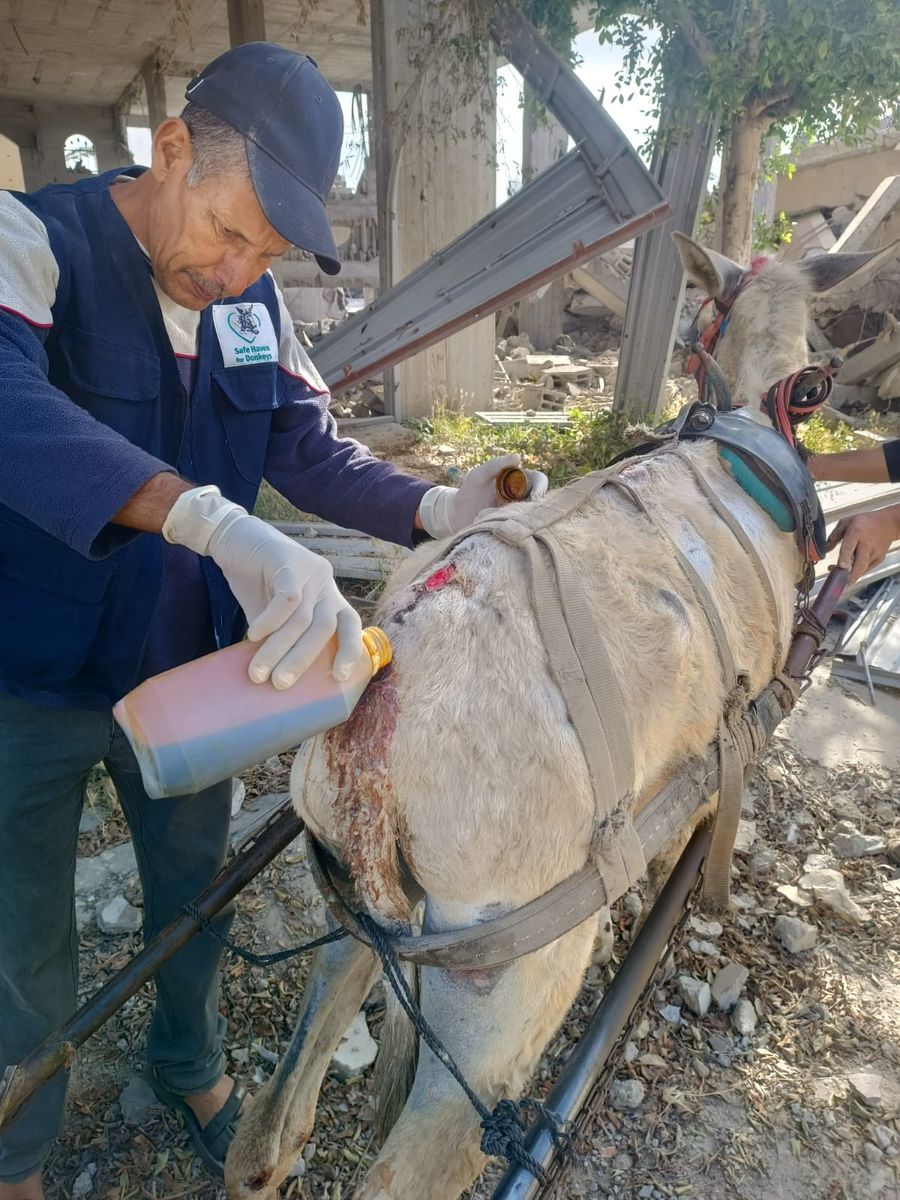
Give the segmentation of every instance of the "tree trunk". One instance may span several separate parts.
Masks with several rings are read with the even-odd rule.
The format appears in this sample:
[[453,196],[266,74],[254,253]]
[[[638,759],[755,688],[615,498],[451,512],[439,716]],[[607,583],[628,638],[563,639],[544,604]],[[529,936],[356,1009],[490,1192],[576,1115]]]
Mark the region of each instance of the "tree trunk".
[[722,165],[720,184],[720,242],[722,253],[743,265],[749,264],[752,254],[753,222],[753,202],[759,174],[761,141],[771,122],[765,117],[742,115],[732,122],[728,135]]

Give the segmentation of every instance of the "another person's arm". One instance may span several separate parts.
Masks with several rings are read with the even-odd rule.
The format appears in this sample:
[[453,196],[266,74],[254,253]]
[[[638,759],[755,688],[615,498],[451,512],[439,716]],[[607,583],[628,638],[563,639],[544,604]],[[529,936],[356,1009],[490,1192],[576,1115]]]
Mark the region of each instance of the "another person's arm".
[[[850,571],[850,583],[881,562],[894,542],[900,538],[900,503],[841,520],[829,536],[828,550],[841,543],[838,565]],[[871,483],[900,481],[900,439],[894,439],[876,448],[810,457],[807,466],[816,481],[838,481]]]
[[855,450],[832,454],[811,456],[806,464],[815,481],[868,482],[874,483],[900,480],[900,439],[894,439],[872,449]]

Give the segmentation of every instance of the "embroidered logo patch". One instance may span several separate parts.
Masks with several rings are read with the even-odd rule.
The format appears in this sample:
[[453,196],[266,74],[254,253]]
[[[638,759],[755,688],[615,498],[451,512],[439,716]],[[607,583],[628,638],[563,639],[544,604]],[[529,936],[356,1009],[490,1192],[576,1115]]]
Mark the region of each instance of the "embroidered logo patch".
[[230,367],[278,361],[278,348],[272,321],[268,311],[263,303],[241,303],[229,305],[216,305],[213,309],[214,324],[225,366]]

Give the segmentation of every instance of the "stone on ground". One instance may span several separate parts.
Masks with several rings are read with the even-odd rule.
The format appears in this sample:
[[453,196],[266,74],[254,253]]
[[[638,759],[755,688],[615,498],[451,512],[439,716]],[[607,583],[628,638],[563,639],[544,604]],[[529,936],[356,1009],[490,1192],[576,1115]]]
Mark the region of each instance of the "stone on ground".
[[340,1078],[346,1080],[360,1075],[362,1071],[374,1062],[378,1052],[378,1045],[370,1035],[364,1013],[359,1012],[342,1039],[332,1059],[332,1071]]
[[833,843],[834,852],[840,859],[855,859],[883,853],[886,847],[885,839],[881,836],[864,834],[851,826],[838,832],[834,838]]
[[862,1103],[872,1108],[881,1108],[883,1101],[883,1089],[884,1081],[881,1075],[871,1072],[858,1072],[848,1076],[848,1083],[852,1092]]
[[610,1087],[609,1099],[612,1106],[621,1111],[632,1110],[638,1108],[644,1099],[645,1091],[643,1083],[637,1079],[627,1078],[629,1079],[614,1079]]
[[127,933],[139,931],[142,924],[142,915],[140,910],[131,905],[122,895],[117,895],[99,910],[98,919],[99,926],[103,931],[113,933]]
[[119,1096],[119,1105],[124,1119],[135,1124],[142,1124],[147,1118],[152,1107],[158,1103],[157,1098],[145,1080],[139,1077],[134,1077]]
[[757,1014],[752,1003],[746,998],[738,999],[731,1012],[731,1023],[736,1032],[743,1036],[752,1036],[757,1026]]
[[94,1178],[97,1168],[97,1164],[93,1162],[89,1162],[76,1177],[71,1188],[71,1200],[84,1200],[92,1192],[94,1184]]
[[796,954],[814,948],[818,939],[818,930],[813,926],[797,918],[782,915],[777,918],[774,924],[774,936],[789,953]]
[[701,1017],[705,1016],[709,1009],[711,996],[709,984],[705,981],[689,975],[680,975],[678,979],[678,990],[685,1004],[690,1011]]
[[711,988],[712,996],[718,1007],[724,1011],[730,1011],[737,1002],[749,976],[748,969],[734,962],[729,962],[716,974]]
[[838,870],[825,869],[811,870],[800,877],[799,884],[801,889],[811,892],[820,903],[844,919],[857,924],[866,922],[866,912],[851,898],[842,874]]

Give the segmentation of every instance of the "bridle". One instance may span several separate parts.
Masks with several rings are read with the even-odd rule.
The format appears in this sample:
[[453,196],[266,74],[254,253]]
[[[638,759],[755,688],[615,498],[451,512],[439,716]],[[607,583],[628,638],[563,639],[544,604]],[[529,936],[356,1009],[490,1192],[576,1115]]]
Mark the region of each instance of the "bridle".
[[[759,274],[769,260],[764,255],[755,258],[734,289],[724,297],[708,297],[701,306],[692,324],[688,339],[690,350],[685,363],[686,369],[697,381],[699,399],[721,411],[731,411],[734,407],[728,384],[713,357],[720,341],[725,335],[733,306],[743,292]],[[842,359],[836,355],[826,364],[805,367],[774,384],[760,399],[760,408],[795,451],[799,451],[793,429],[826,404],[833,390],[833,374],[842,364]],[[698,327],[701,315],[709,303],[715,306],[716,316],[701,334]]]

